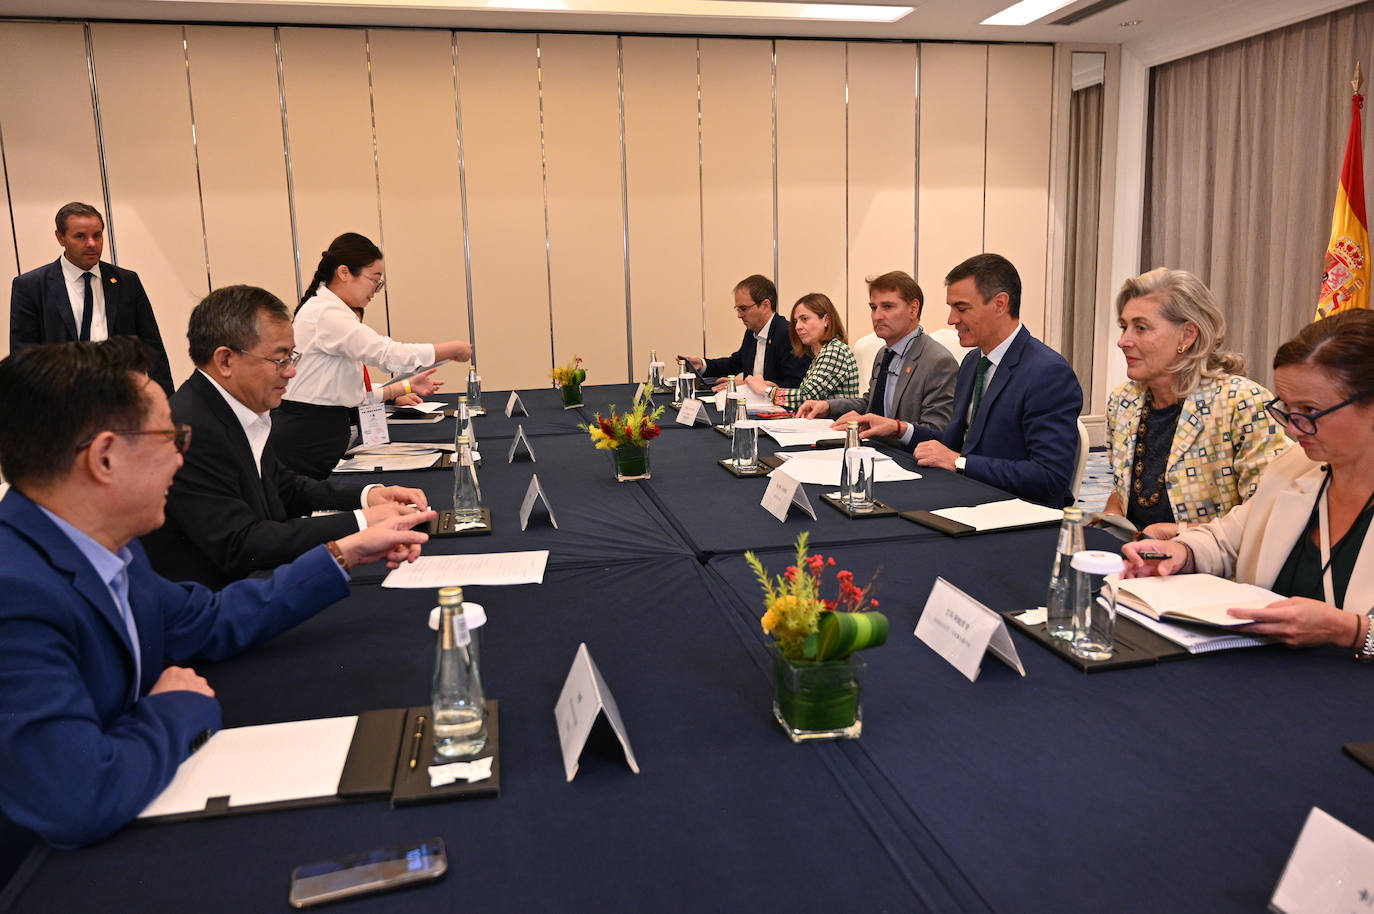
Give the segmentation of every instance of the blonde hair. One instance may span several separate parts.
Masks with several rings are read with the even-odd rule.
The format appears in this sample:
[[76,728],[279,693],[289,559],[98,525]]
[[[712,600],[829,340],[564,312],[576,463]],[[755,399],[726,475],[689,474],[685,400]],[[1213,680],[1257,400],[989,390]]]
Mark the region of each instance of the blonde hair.
[[1244,372],[1244,357],[1237,353],[1222,350],[1226,326],[1225,317],[1208,287],[1195,275],[1187,271],[1160,267],[1125,281],[1116,299],[1116,310],[1119,318],[1126,304],[1133,299],[1148,298],[1159,306],[1160,317],[1176,325],[1191,323],[1197,329],[1197,337],[1175,360],[1168,370],[1174,377],[1174,391],[1181,399],[1195,391],[1203,378],[1214,379]]

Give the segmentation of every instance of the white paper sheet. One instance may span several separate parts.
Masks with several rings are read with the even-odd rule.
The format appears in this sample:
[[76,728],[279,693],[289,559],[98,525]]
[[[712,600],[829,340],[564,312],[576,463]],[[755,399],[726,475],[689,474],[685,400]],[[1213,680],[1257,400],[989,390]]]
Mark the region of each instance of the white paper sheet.
[[445,408],[446,404],[441,401],[423,401],[420,403],[397,408],[410,409],[425,413],[433,413]]
[[347,454],[352,455],[390,455],[395,456],[408,455],[435,454],[441,451],[454,451],[454,446],[449,443],[424,443],[391,442],[368,447],[360,445],[351,449]]
[[[807,484],[839,486],[844,449],[837,448],[791,453],[778,453],[784,462],[774,473],[782,473]],[[878,454],[875,459],[875,483],[918,480],[922,478],[921,474],[903,468],[886,455]]]
[[410,455],[360,455],[342,460],[334,467],[334,472],[345,473],[374,472],[378,470],[387,471],[422,470],[434,466],[439,457],[437,451],[428,454]]
[[389,573],[381,585],[388,588],[425,588],[430,589],[448,586],[488,585],[493,586],[542,583],[549,553],[547,549],[535,551],[435,556],[422,556],[413,563],[403,564]]
[[228,795],[232,807],[335,795],[357,724],[357,716],[349,716],[226,729],[214,734],[202,748],[182,763],[170,784],[140,814],[139,818],[202,811],[208,799]]
[[809,419],[789,418],[768,421],[761,427],[762,431],[777,441],[780,447],[794,447],[809,446],[820,441],[844,441],[845,431],[831,429],[831,421],[827,419]]
[[1063,515],[1062,509],[1056,509],[1030,503],[1020,499],[1009,499],[968,507],[954,507],[936,510],[930,513],[974,528],[981,531],[1048,522],[1059,522]]

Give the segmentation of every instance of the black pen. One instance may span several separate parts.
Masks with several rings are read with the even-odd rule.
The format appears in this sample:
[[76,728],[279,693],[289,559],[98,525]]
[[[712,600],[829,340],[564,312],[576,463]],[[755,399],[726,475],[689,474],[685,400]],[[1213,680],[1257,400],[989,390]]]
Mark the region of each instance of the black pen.
[[409,762],[409,767],[412,771],[416,768],[418,761],[425,720],[424,714],[417,716],[416,729],[412,737],[412,741],[411,754]]
[[813,443],[811,447],[815,449],[827,449],[840,448],[844,447],[845,443],[844,439],[825,439]]
[[1148,552],[1142,552],[1137,555],[1141,560],[1154,561],[1164,560],[1170,558],[1170,554],[1161,552],[1152,551]]

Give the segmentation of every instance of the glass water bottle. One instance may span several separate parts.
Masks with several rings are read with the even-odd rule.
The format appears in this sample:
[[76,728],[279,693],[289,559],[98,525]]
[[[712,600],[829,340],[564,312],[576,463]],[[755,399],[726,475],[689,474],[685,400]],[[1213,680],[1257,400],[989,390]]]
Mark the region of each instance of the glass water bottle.
[[435,759],[439,763],[474,757],[484,749],[487,739],[485,723],[485,702],[478,664],[477,645],[464,617],[462,587],[444,587],[439,590],[440,617],[432,695]]
[[1079,575],[1070,567],[1074,555],[1085,550],[1083,526],[1083,512],[1078,506],[1070,506],[1065,508],[1050,580],[1046,604],[1046,626],[1048,634],[1059,639],[1072,640],[1074,631],[1073,612],[1076,597],[1075,588]]
[[466,436],[460,434],[457,440],[457,452],[454,464],[454,519],[455,525],[482,521],[482,508],[479,488],[470,444]]
[[468,406],[470,414],[485,414],[482,405],[482,390],[481,379],[474,360],[470,365],[467,386],[467,394]]

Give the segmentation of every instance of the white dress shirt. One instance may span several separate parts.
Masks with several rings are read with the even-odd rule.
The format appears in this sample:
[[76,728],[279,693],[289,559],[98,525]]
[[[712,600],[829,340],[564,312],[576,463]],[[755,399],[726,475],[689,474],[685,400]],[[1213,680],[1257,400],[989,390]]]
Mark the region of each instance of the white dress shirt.
[[75,321],[78,336],[83,321],[85,282],[81,277],[88,271],[93,276],[91,283],[94,307],[89,337],[90,341],[102,341],[108,339],[108,328],[103,288],[98,267],[83,272],[64,255],[60,259],[61,266]]
[[[254,460],[254,465],[260,479],[262,456],[271,431],[271,420],[270,413],[256,413],[216,382],[214,378],[205,372],[197,369],[223,398],[238,420],[248,441]],[[368,497],[371,490],[381,484],[371,484],[364,488],[361,494],[361,508],[368,508]],[[354,510],[354,515],[360,531],[366,529],[367,523],[362,510]]]
[[393,373],[410,372],[435,362],[434,345],[426,343],[411,344],[398,342],[380,334],[360,321],[347,305],[322,283],[298,311],[293,322],[296,349],[302,353],[296,376],[288,382],[285,399],[310,404],[355,407],[363,403],[365,391],[362,376],[362,364],[375,365]]
[[752,374],[756,376],[762,377],[764,372],[764,363],[766,352],[766,346],[768,339],[768,332],[772,324],[772,319],[770,318],[762,333],[755,333],[756,347]]

